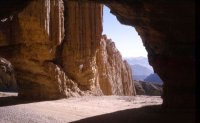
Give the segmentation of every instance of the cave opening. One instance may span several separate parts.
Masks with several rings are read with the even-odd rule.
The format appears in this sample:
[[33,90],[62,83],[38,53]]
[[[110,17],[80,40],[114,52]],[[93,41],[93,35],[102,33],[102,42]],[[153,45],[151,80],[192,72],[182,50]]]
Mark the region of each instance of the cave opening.
[[[18,75],[20,75],[21,85],[22,97],[46,99],[52,99],[52,95],[57,98],[66,90],[70,92],[65,84],[60,82],[61,78],[66,78],[65,73],[73,75],[73,73],[84,73],[77,77],[76,81],[86,79],[86,83],[79,83],[91,89],[89,84],[94,85],[96,79],[90,79],[95,76],[96,69],[93,65],[96,58],[91,59],[91,56],[95,56],[94,52],[98,46],[96,40],[89,40],[96,37],[100,38],[101,27],[96,28],[100,21],[96,18],[96,13],[100,13],[101,7],[97,5],[93,6],[89,9],[79,4],[75,3],[68,6],[70,16],[66,16],[71,23],[66,24],[68,31],[68,38],[73,40],[64,43],[64,48],[65,54],[64,58],[73,59],[70,63],[68,61],[63,64],[66,70],[64,73],[60,67],[52,62],[55,56],[51,50],[57,46],[63,44],[61,39],[58,35],[63,34],[63,29],[55,25],[62,25],[63,20],[62,15],[62,4],[61,0],[37,0],[32,3],[24,10],[13,24],[19,26],[17,30],[10,31],[9,28],[0,27],[4,31],[7,29],[6,37],[13,37],[9,33],[22,31],[14,35],[24,34],[12,44],[1,46],[1,54],[5,54],[14,63],[18,65],[16,70]],[[129,110],[125,110],[125,112],[118,112],[113,115],[109,115],[103,116],[105,122],[109,122],[108,117],[112,120],[114,119],[119,122],[124,122],[124,120],[134,119],[139,121],[143,120],[157,122],[194,122],[195,116],[190,112],[186,112],[182,109],[188,108],[193,110],[195,107],[194,89],[195,85],[195,60],[193,52],[194,46],[194,29],[195,25],[194,23],[195,5],[193,1],[175,2],[160,0],[160,2],[142,1],[132,1],[133,5],[129,0],[124,2],[128,4],[118,4],[113,2],[111,9],[123,24],[135,26],[141,36],[144,40],[149,56],[151,64],[165,82],[163,98],[163,106],[168,109],[161,112],[152,108],[156,113],[155,115],[147,109],[141,110],[143,112],[136,112]],[[8,11],[12,6],[0,10],[0,13],[6,13],[6,17],[10,15]],[[69,78],[67,82],[73,90],[77,89]],[[94,109],[91,112],[97,111],[98,108],[94,108],[92,101],[87,107]],[[69,117],[76,108],[73,106],[66,117]],[[88,111],[85,107],[79,111],[87,115]],[[111,101],[111,105],[106,107],[106,109],[118,104]],[[65,110],[70,109],[66,105],[59,108]],[[90,21],[86,21],[83,15],[87,15]],[[122,89],[116,90],[116,94],[120,94]],[[96,117],[97,121],[102,122],[102,118]],[[86,105],[84,103],[77,106],[79,108]],[[82,102],[83,100],[73,101],[72,104],[77,104],[73,102]],[[108,66],[113,58],[107,60]],[[75,72],[68,71],[71,66]],[[3,106],[2,112],[8,111]],[[148,114],[146,116],[142,115],[144,111]],[[84,63],[85,68],[92,68],[90,69],[84,69],[82,62]],[[86,28],[86,34],[81,33]],[[96,36],[89,36],[95,32]],[[130,112],[130,116],[126,118],[128,112]],[[6,72],[3,66],[1,71]],[[98,77],[102,79],[105,74]],[[108,88],[106,93],[111,93]],[[6,117],[5,120],[14,118]],[[78,65],[73,63],[80,63],[80,68]],[[31,104],[30,107],[38,107]],[[108,72],[112,72],[112,65],[111,68]],[[97,10],[95,14],[92,10]],[[91,28],[86,27],[91,24]],[[70,51],[76,53],[72,55]],[[108,80],[112,80],[109,75]],[[91,80],[88,85],[87,80]],[[3,115],[6,116],[14,117],[10,115]],[[105,102],[102,102],[104,108]],[[107,5],[105,1],[101,1]],[[37,5],[38,9],[34,9]],[[87,64],[89,60],[91,64]],[[104,65],[100,64],[100,68]],[[63,76],[55,76],[60,74]],[[14,107],[13,111],[17,111]],[[10,43],[9,40],[4,40]],[[131,107],[126,108],[131,110]],[[51,45],[46,46],[47,43]],[[81,58],[88,58],[84,60]],[[124,100],[127,102],[131,100]],[[54,104],[51,105],[52,109]],[[25,112],[24,108],[21,109]],[[138,113],[140,116],[138,119]],[[48,117],[46,119],[52,119]]]
[[147,52],[144,46],[141,38],[138,34],[135,28],[133,27],[121,24],[117,19],[116,16],[111,13],[109,8],[105,5],[103,5],[103,35],[107,37],[110,40],[115,43],[115,46],[120,53],[121,53],[123,60],[126,60],[130,66],[130,67],[132,71],[132,77],[136,90],[136,94],[139,95],[148,95],[161,96],[162,94],[162,89],[163,81],[156,72],[155,74],[154,71],[152,67],[149,63],[148,61]]

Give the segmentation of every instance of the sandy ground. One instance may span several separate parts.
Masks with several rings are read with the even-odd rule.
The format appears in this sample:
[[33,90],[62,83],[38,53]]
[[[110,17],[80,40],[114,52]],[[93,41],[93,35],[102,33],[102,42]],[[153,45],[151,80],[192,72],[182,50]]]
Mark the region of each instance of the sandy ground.
[[16,97],[16,93],[0,93],[0,123],[66,123],[70,122],[79,123],[135,123],[133,122],[140,123],[163,123],[164,120],[166,123],[170,123],[174,122],[179,123],[187,122],[193,123],[194,119],[193,115],[187,113],[180,114],[168,112],[167,113],[160,110],[161,108],[160,104],[162,103],[162,99],[157,96],[106,96],[97,97],[99,96],[91,96],[72,98],[64,99],[49,101],[36,101],[34,102],[21,100]]
[[[60,123],[76,121],[82,119],[95,116],[114,112],[127,109],[137,108],[148,105],[158,105],[162,103],[162,99],[160,97],[154,96],[151,97],[147,96],[134,96],[136,97],[130,96],[100,96],[102,97],[95,96],[91,96],[72,98],[57,100],[50,101],[34,102],[24,102],[19,100],[14,97],[8,97],[11,96],[15,96],[18,94],[14,93],[1,93],[0,91],[1,102],[4,102],[1,100],[7,100],[2,104],[0,106],[0,122],[3,123],[56,123]],[[12,102],[16,100],[16,103]]]

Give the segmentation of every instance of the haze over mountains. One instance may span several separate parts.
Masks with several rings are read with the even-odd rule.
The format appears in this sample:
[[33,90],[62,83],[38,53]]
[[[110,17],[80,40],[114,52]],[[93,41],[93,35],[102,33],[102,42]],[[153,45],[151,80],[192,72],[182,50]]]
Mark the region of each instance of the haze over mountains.
[[153,71],[153,70],[152,66],[150,66],[147,58],[145,57],[139,56],[141,57],[125,57],[124,59],[131,65],[136,65],[137,64],[145,67],[152,71]]
[[159,77],[157,73],[152,73],[154,74],[151,74],[144,79],[144,81],[149,82],[159,83],[163,83],[163,82],[160,77]]
[[132,71],[132,75],[134,80],[138,80],[142,81],[153,82],[162,83],[162,81],[159,76],[155,73],[154,73],[153,69],[149,64],[148,59],[145,57],[131,57],[127,58],[123,58],[130,64]]
[[153,73],[153,71],[146,67],[138,64],[133,64],[135,65],[130,65],[131,67],[134,80],[143,80],[149,75]]
[[145,79],[146,77],[152,73],[153,73],[153,68],[149,65],[148,60],[146,57],[131,57],[127,58],[123,58],[130,64],[132,71],[132,75],[134,80],[141,80],[141,81]]

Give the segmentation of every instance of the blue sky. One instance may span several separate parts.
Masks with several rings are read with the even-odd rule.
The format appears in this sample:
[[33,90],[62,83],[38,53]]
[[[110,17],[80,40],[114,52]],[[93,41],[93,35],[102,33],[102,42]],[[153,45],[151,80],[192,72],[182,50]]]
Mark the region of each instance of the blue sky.
[[115,43],[117,48],[121,53],[123,57],[137,57],[142,56],[147,57],[147,53],[143,45],[140,37],[133,27],[120,24],[119,22],[114,15],[111,14],[109,8],[108,9],[105,5],[104,7],[103,24],[103,34],[106,34],[108,38],[111,38]]

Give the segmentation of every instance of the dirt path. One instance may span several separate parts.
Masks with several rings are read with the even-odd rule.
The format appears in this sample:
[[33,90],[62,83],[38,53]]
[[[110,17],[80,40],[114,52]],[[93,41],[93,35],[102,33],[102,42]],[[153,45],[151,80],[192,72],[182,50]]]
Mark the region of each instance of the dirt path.
[[[99,115],[105,114],[127,109],[138,108],[143,106],[152,105],[158,105],[162,103],[162,99],[160,97],[154,96],[148,97],[150,96],[134,96],[136,97],[128,96],[104,96],[100,97],[94,96],[86,96],[88,97],[83,97],[64,99],[51,101],[35,102],[30,102],[22,104],[18,103],[11,103],[10,105],[6,106],[4,105],[0,105],[0,123],[14,123],[12,122],[19,123],[60,123],[76,121],[82,119],[91,117]],[[8,96],[15,95],[16,97],[16,94],[10,93],[6,94],[4,93],[0,93],[2,100],[7,96],[5,95],[10,95]],[[8,99],[8,104],[10,103],[9,101],[15,101],[15,99]]]

